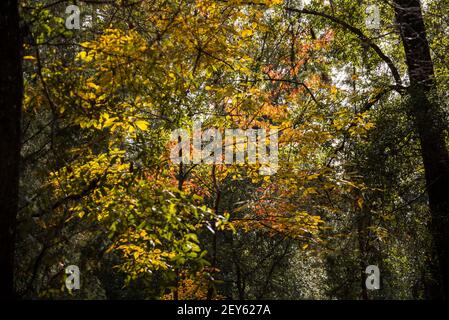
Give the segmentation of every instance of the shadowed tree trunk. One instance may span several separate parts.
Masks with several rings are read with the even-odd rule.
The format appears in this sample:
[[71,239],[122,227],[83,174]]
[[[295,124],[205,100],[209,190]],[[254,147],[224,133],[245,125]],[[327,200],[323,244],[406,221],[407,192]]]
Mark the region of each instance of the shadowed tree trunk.
[[14,291],[13,273],[14,269],[14,243],[15,225],[18,203],[19,167],[21,122],[22,88],[22,61],[21,52],[22,46],[19,23],[18,0],[1,0],[0,5],[0,83],[0,299],[14,299]]
[[410,98],[409,110],[414,122],[415,128],[420,138],[421,150],[425,171],[426,183],[432,220],[431,227],[436,256],[438,261],[435,278],[439,283],[439,289],[433,298],[449,299],[449,169],[449,160],[447,148],[445,141],[445,123],[440,106],[437,101],[433,63],[431,57],[419,0],[395,0],[395,13],[406,56],[406,60],[410,82],[409,94]]

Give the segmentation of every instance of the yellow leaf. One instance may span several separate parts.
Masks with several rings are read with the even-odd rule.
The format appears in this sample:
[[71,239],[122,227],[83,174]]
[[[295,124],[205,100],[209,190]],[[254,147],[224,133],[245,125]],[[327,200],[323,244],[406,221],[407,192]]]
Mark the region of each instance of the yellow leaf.
[[90,62],[93,58],[93,56],[92,55],[88,55],[86,51],[82,51],[77,54],[77,58],[86,62]]
[[24,56],[23,59],[26,60],[35,60],[37,59],[33,56]]
[[245,29],[244,31],[243,29],[241,33],[242,37],[247,37],[252,35],[253,33],[254,32],[250,29]]
[[332,86],[331,89],[331,94],[335,94],[333,95],[337,94],[338,90],[336,86]]
[[78,58],[82,60],[85,59],[86,55],[87,57],[87,53],[84,51],[82,51],[78,53],[77,56]]
[[307,189],[303,192],[303,196],[307,196],[311,194],[318,194],[318,193],[315,187],[308,187],[310,188],[305,188]]
[[308,176],[307,179],[308,180],[312,180],[316,179],[321,175],[319,174],[312,174]]
[[86,85],[91,88],[92,88],[97,91],[100,89],[100,86],[99,86],[92,82],[87,82],[87,83]]
[[115,116],[114,118],[110,118],[106,119],[105,123],[103,124],[103,128],[106,128],[112,125],[117,119]]
[[363,207],[363,205],[364,201],[362,197],[360,197],[359,199],[358,197],[357,204],[360,209],[364,208]]
[[135,124],[140,130],[145,131],[148,127],[148,122],[143,120],[139,120],[135,122]]

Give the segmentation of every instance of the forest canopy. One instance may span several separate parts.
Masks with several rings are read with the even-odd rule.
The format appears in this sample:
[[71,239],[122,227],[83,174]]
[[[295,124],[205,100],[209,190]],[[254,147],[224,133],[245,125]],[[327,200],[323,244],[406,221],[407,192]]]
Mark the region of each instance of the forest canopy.
[[[244,299],[449,299],[449,165],[447,131],[449,72],[449,0],[251,0],[41,0],[2,0],[0,18],[2,76],[0,80],[0,275],[0,298],[41,299],[160,299],[165,300]],[[81,273],[78,285],[67,285],[74,276],[68,269]]]

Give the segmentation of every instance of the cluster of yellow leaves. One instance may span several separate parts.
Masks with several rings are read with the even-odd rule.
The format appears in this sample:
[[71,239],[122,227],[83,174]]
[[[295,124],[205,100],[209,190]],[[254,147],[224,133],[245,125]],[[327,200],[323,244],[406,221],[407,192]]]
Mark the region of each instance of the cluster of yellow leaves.
[[343,130],[347,130],[351,136],[361,136],[365,135],[370,130],[374,128],[374,123],[370,121],[370,113],[366,112],[355,114],[350,110],[346,109],[342,109],[335,113],[335,118],[333,122],[334,127],[338,131]]
[[124,62],[130,59],[142,59],[142,53],[149,49],[148,48],[146,43],[143,39],[136,31],[130,30],[126,32],[119,29],[105,29],[102,35],[94,41],[84,42],[80,44],[85,50],[81,51],[77,54],[76,58],[84,62],[90,62],[95,59],[102,62],[104,64],[99,67],[103,67],[105,71],[109,70],[108,62],[113,62],[111,55],[124,60],[115,60],[115,63]]
[[[329,85],[317,74],[307,74],[306,87],[285,80],[302,78],[301,72],[312,52],[326,49],[333,36],[330,32],[315,42],[305,41],[296,44],[295,61],[291,61],[291,54],[283,56],[271,65],[259,65],[257,45],[266,41],[276,43],[277,33],[284,34],[289,27],[273,32],[263,19],[265,8],[282,4],[284,0],[254,0],[249,6],[246,0],[217,1],[197,0],[192,3],[173,2],[142,2],[142,17],[149,34],[140,33],[134,30],[107,29],[93,39],[82,43],[70,69],[55,62],[52,69],[42,69],[45,80],[55,86],[66,77],[69,97],[53,94],[60,114],[89,133],[105,132],[107,152],[94,152],[96,142],[72,151],[78,155],[72,163],[51,174],[50,179],[56,200],[84,193],[97,180],[99,184],[81,201],[67,205],[69,212],[76,216],[92,216],[118,238],[109,249],[121,254],[126,260],[120,267],[123,272],[137,276],[156,270],[170,270],[177,264],[181,265],[200,256],[201,249],[195,233],[203,224],[192,217],[198,206],[213,198],[219,186],[233,180],[250,181],[256,188],[253,200],[229,214],[242,214],[243,219],[233,221],[233,226],[249,231],[258,228],[273,234],[281,233],[304,241],[304,250],[312,243],[319,242],[320,230],[324,228],[323,213],[338,213],[334,200],[363,186],[326,167],[331,147],[347,130],[352,137],[362,136],[373,127],[368,113],[356,114],[345,108],[339,108],[330,121],[327,110],[310,99],[310,91],[319,92],[324,88],[337,95],[338,89]],[[221,165],[214,167],[213,178],[211,167],[200,166],[191,172],[193,176],[183,184],[186,195],[200,194],[190,202],[171,191],[179,185],[178,167],[161,165],[158,172],[145,171],[138,179],[133,175],[128,157],[142,151],[136,142],[143,137],[145,144],[164,139],[168,132],[152,130],[169,124],[177,127],[189,114],[206,114],[207,125],[247,129],[252,127],[279,129],[280,169],[276,176],[260,176],[258,165]],[[181,298],[205,297],[204,282],[185,278],[179,288]],[[26,96],[26,104],[39,106],[42,102],[30,94]],[[154,217],[158,223],[146,229],[137,227]],[[167,154],[154,152],[155,161],[167,159]],[[216,230],[224,230],[223,219],[215,223]],[[127,144],[140,149],[123,150]],[[200,210],[211,213],[204,204]],[[363,197],[356,204],[362,209]],[[155,189],[164,190],[162,196]],[[35,60],[31,55],[26,60]]]
[[121,270],[127,273],[137,275],[151,272],[158,269],[166,270],[171,268],[170,261],[175,257],[177,253],[173,251],[166,251],[161,247],[162,243],[155,235],[149,235],[144,229],[138,232],[131,230],[125,234],[114,244],[110,247],[108,251],[117,250],[122,253],[123,257],[128,261],[120,266]]

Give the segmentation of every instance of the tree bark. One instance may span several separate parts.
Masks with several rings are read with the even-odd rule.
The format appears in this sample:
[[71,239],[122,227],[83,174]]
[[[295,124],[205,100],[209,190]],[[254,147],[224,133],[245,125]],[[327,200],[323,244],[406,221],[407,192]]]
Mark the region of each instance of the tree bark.
[[419,0],[395,0],[395,13],[405,53],[410,82],[409,93],[410,98],[409,111],[410,115],[413,119],[415,128],[420,140],[422,157],[425,170],[425,176],[431,216],[431,231],[435,248],[435,253],[438,260],[435,277],[439,284],[439,290],[433,298],[444,299],[449,299],[449,159],[445,138],[446,124],[440,107],[437,101],[436,85],[432,60],[421,8]]
[[18,4],[18,0],[1,0],[0,5],[0,42],[1,46],[0,53],[0,300],[14,299],[14,258],[15,224],[18,205],[19,173],[20,145],[21,137],[21,114],[23,89],[22,66],[22,42],[20,33]]

